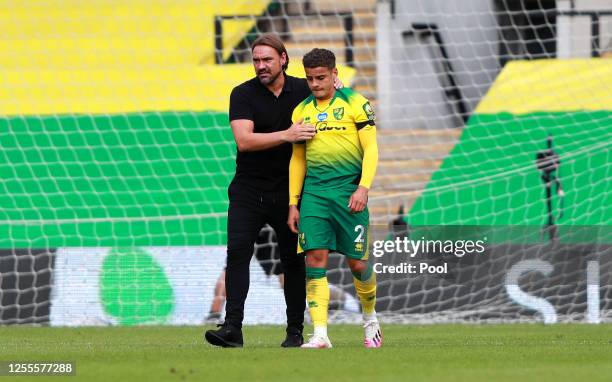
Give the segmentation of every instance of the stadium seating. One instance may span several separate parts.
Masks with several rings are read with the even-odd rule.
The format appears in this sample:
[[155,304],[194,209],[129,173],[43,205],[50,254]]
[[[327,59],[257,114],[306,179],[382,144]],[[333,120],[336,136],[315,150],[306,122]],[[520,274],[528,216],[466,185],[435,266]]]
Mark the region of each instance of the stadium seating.
[[[557,224],[584,225],[609,224],[609,216],[606,212],[611,204],[606,172],[611,159],[609,150],[585,151],[589,144],[609,144],[610,122],[612,100],[609,85],[604,79],[612,77],[612,66],[603,59],[552,60],[516,61],[507,64],[470,118],[457,144],[435,174],[410,212],[409,224],[430,224],[531,225],[540,226],[545,218],[544,188],[535,161],[536,153],[546,148],[548,135],[552,136],[555,150],[562,154],[560,178],[567,192],[563,217]],[[566,152],[572,156],[563,157]]]
[[[8,223],[1,226],[3,248],[118,245],[186,245],[219,244],[224,243],[228,185],[234,171],[235,147],[227,116],[229,95],[232,87],[254,76],[251,64],[215,65],[214,60],[214,15],[261,15],[269,1],[239,1],[226,5],[204,1],[181,2],[180,6],[164,1],[118,1],[98,0],[83,2],[73,0],[0,5],[0,31],[6,37],[0,43],[4,52],[0,64],[3,85],[0,90],[0,138],[5,154],[0,159],[0,171],[5,182],[0,185],[0,197]],[[254,25],[253,19],[224,21],[225,57]],[[349,85],[355,72],[352,68],[340,67],[340,78]],[[289,74],[303,77],[303,70],[297,59],[289,67]],[[166,220],[153,223],[145,219],[163,216]],[[68,219],[69,223],[57,223],[57,219]],[[182,223],[186,215],[192,216],[187,223]],[[114,219],[129,218],[120,224]],[[42,222],[28,227],[32,221]]]
[[[261,15],[269,4],[268,0],[247,0],[227,2],[212,2],[204,0],[193,0],[174,3],[162,0],[128,0],[124,1],[106,0],[96,0],[84,1],[72,0],[60,1],[46,0],[34,2],[1,2],[0,7],[0,33],[3,37],[0,44],[3,54],[0,58],[0,67],[13,69],[70,68],[88,69],[104,67],[122,68],[131,67],[135,68],[209,64],[214,64],[214,17],[218,15]],[[225,21],[223,34],[224,56],[228,57],[232,49],[255,24],[253,19]]]

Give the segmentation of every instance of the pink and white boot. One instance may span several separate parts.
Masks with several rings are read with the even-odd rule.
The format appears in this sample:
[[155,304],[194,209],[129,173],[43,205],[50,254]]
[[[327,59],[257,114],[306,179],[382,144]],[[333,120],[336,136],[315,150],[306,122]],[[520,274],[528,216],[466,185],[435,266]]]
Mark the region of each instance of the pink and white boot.
[[379,322],[375,320],[365,321],[364,328],[365,335],[364,338],[364,346],[367,348],[381,348],[383,340],[383,336],[380,327]]

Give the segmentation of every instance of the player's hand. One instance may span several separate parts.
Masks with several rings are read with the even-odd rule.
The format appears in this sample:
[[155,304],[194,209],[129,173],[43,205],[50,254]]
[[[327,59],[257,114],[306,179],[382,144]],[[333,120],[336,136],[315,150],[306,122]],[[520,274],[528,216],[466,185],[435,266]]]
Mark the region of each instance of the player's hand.
[[334,79],[334,88],[336,89],[340,89],[344,87],[343,82],[336,76]]
[[362,212],[365,208],[367,204],[368,200],[368,191],[367,187],[359,186],[355,192],[351,196],[349,200],[348,207],[351,213],[357,213]]
[[315,134],[315,129],[313,125],[309,124],[304,124],[302,118],[296,123],[292,124],[284,133],[284,141],[291,143],[294,143],[302,141],[309,140],[313,138]]
[[300,216],[298,208],[294,205],[290,205],[289,208],[289,212],[287,224],[288,224],[290,230],[294,233],[298,234],[298,228],[299,216]]

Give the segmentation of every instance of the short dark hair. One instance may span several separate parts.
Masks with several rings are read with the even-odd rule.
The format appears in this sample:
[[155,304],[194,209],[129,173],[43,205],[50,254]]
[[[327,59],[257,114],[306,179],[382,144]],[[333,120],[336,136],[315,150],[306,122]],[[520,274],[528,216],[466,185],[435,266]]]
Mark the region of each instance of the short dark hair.
[[336,67],[336,59],[334,54],[332,51],[325,49],[315,48],[303,56],[303,67],[307,68],[326,67],[332,69]]
[[277,35],[271,33],[267,33],[258,37],[251,45],[251,52],[257,46],[263,45],[268,46],[276,50],[280,57],[284,52],[286,56],[286,63],[282,67],[283,71],[286,71],[289,63],[289,56],[283,42]]

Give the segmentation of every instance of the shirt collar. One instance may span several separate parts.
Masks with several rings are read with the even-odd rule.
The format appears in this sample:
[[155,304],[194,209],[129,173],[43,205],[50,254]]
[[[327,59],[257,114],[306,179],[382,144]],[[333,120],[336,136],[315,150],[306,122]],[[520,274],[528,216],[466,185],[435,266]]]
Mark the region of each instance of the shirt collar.
[[[329,103],[325,106],[325,109],[328,109],[339,95],[339,89],[336,89],[335,92],[334,96],[330,99]],[[317,100],[314,96],[313,98],[313,104],[316,110],[318,110]]]
[[293,81],[291,81],[292,77],[289,76],[285,73],[284,72],[285,79],[283,87],[282,92],[291,92],[293,89]]

